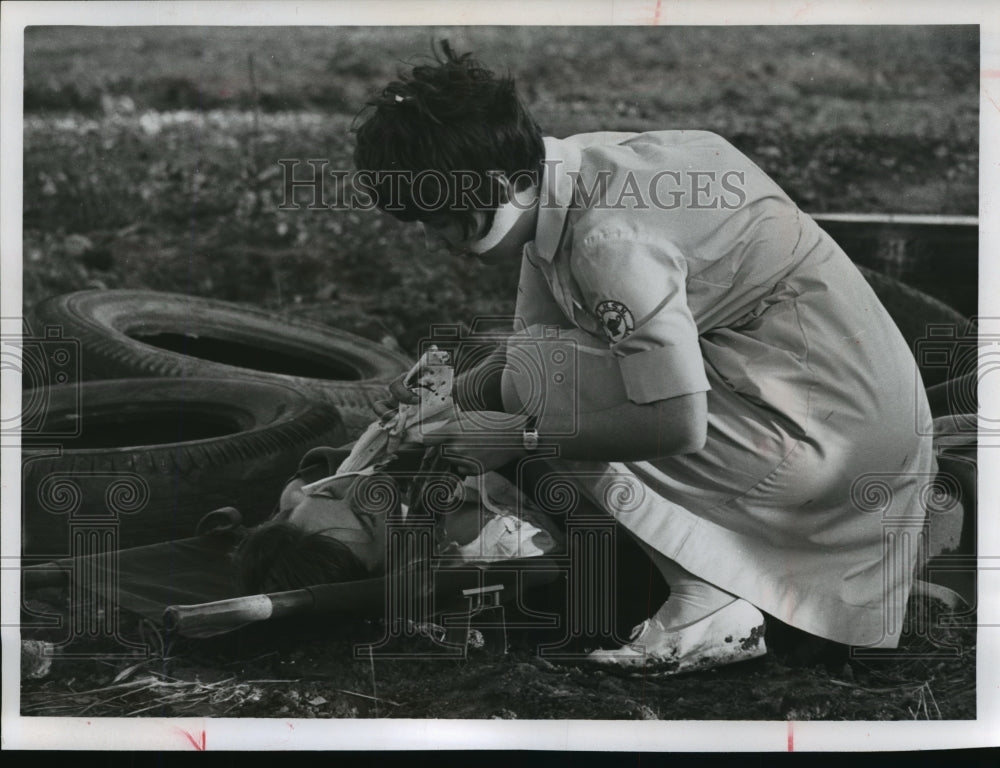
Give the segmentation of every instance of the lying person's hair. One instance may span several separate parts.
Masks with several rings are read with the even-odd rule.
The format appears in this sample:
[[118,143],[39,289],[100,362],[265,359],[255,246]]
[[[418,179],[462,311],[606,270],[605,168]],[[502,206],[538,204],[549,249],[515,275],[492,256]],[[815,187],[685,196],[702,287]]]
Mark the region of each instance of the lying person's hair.
[[[537,184],[544,152],[541,130],[519,99],[512,77],[497,77],[468,54],[456,54],[446,40],[439,43],[443,58],[435,53],[434,64],[419,65],[386,86],[379,95],[367,103],[362,124],[356,130],[355,167],[373,182],[364,189],[381,209],[404,221],[426,221],[444,212],[458,216],[468,235],[475,226],[474,209],[491,215],[502,201],[496,174],[503,173],[511,182],[528,178]],[[396,179],[386,173],[400,173]]]
[[255,594],[296,589],[321,584],[356,580],[364,578],[368,575],[362,563],[346,545],[320,532],[306,533],[301,528],[283,521],[265,522],[248,533],[233,557],[238,585],[244,594]]

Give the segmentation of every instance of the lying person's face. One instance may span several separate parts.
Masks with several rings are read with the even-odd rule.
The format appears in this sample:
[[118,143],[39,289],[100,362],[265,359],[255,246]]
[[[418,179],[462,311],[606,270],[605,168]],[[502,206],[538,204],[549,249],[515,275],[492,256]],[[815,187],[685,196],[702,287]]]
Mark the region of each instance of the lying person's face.
[[384,514],[371,514],[357,511],[345,499],[334,499],[319,495],[305,497],[288,515],[284,520],[310,534],[315,533],[335,539],[345,545],[361,562],[369,573],[379,573],[384,569],[385,555],[385,529],[386,523]]

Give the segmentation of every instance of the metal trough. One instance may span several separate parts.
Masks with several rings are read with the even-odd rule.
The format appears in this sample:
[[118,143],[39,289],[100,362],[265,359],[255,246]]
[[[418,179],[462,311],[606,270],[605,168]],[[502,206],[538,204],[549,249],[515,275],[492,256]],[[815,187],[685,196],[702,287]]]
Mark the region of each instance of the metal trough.
[[967,316],[978,315],[978,218],[974,216],[937,216],[931,215],[826,213],[812,215],[813,219],[828,232],[855,262],[885,274],[939,299]]

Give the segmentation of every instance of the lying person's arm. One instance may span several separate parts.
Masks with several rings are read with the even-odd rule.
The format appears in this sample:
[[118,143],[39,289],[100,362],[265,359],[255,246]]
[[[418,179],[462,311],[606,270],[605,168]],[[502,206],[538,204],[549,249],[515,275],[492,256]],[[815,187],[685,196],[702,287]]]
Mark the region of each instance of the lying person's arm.
[[[455,376],[452,390],[456,405],[464,411],[503,411],[503,407],[501,383],[506,356],[504,343],[498,343],[496,348],[478,364]],[[382,417],[398,408],[401,403],[412,404],[419,402],[419,396],[407,387],[406,381],[410,374],[405,373],[388,384],[389,398],[375,402],[373,408],[377,416]]]

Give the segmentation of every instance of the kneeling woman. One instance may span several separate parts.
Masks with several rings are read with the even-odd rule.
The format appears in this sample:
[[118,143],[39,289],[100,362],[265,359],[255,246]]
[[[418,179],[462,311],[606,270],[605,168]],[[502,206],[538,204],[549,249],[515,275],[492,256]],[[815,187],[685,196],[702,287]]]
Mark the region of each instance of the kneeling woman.
[[[545,139],[520,101],[511,80],[495,77],[468,55],[456,56],[445,44],[442,57],[390,83],[373,102],[357,132],[356,166],[370,175],[378,206],[405,221],[421,221],[429,245],[487,261],[520,260],[516,313],[525,332],[510,341],[515,346],[555,325],[581,341],[574,399],[560,402],[551,375],[527,379],[508,365],[500,394],[505,410],[536,418],[522,453],[537,447],[558,449],[561,471],[642,542],[670,585],[671,596],[623,648],[594,652],[595,662],[632,665],[668,662],[681,669],[763,653],[763,643],[746,643],[746,653],[730,653],[733,642],[756,637],[764,610],[794,627],[841,643],[875,647],[896,647],[916,557],[915,536],[925,517],[919,492],[935,473],[929,411],[912,354],[888,314],[847,256],[762,170],[722,138],[709,132],[668,130],[640,134],[600,133]],[[492,452],[458,424],[453,431],[452,452],[465,452],[486,471],[510,459],[509,452]],[[624,505],[609,490],[624,478],[638,490]],[[428,179],[444,187],[429,194]]]

